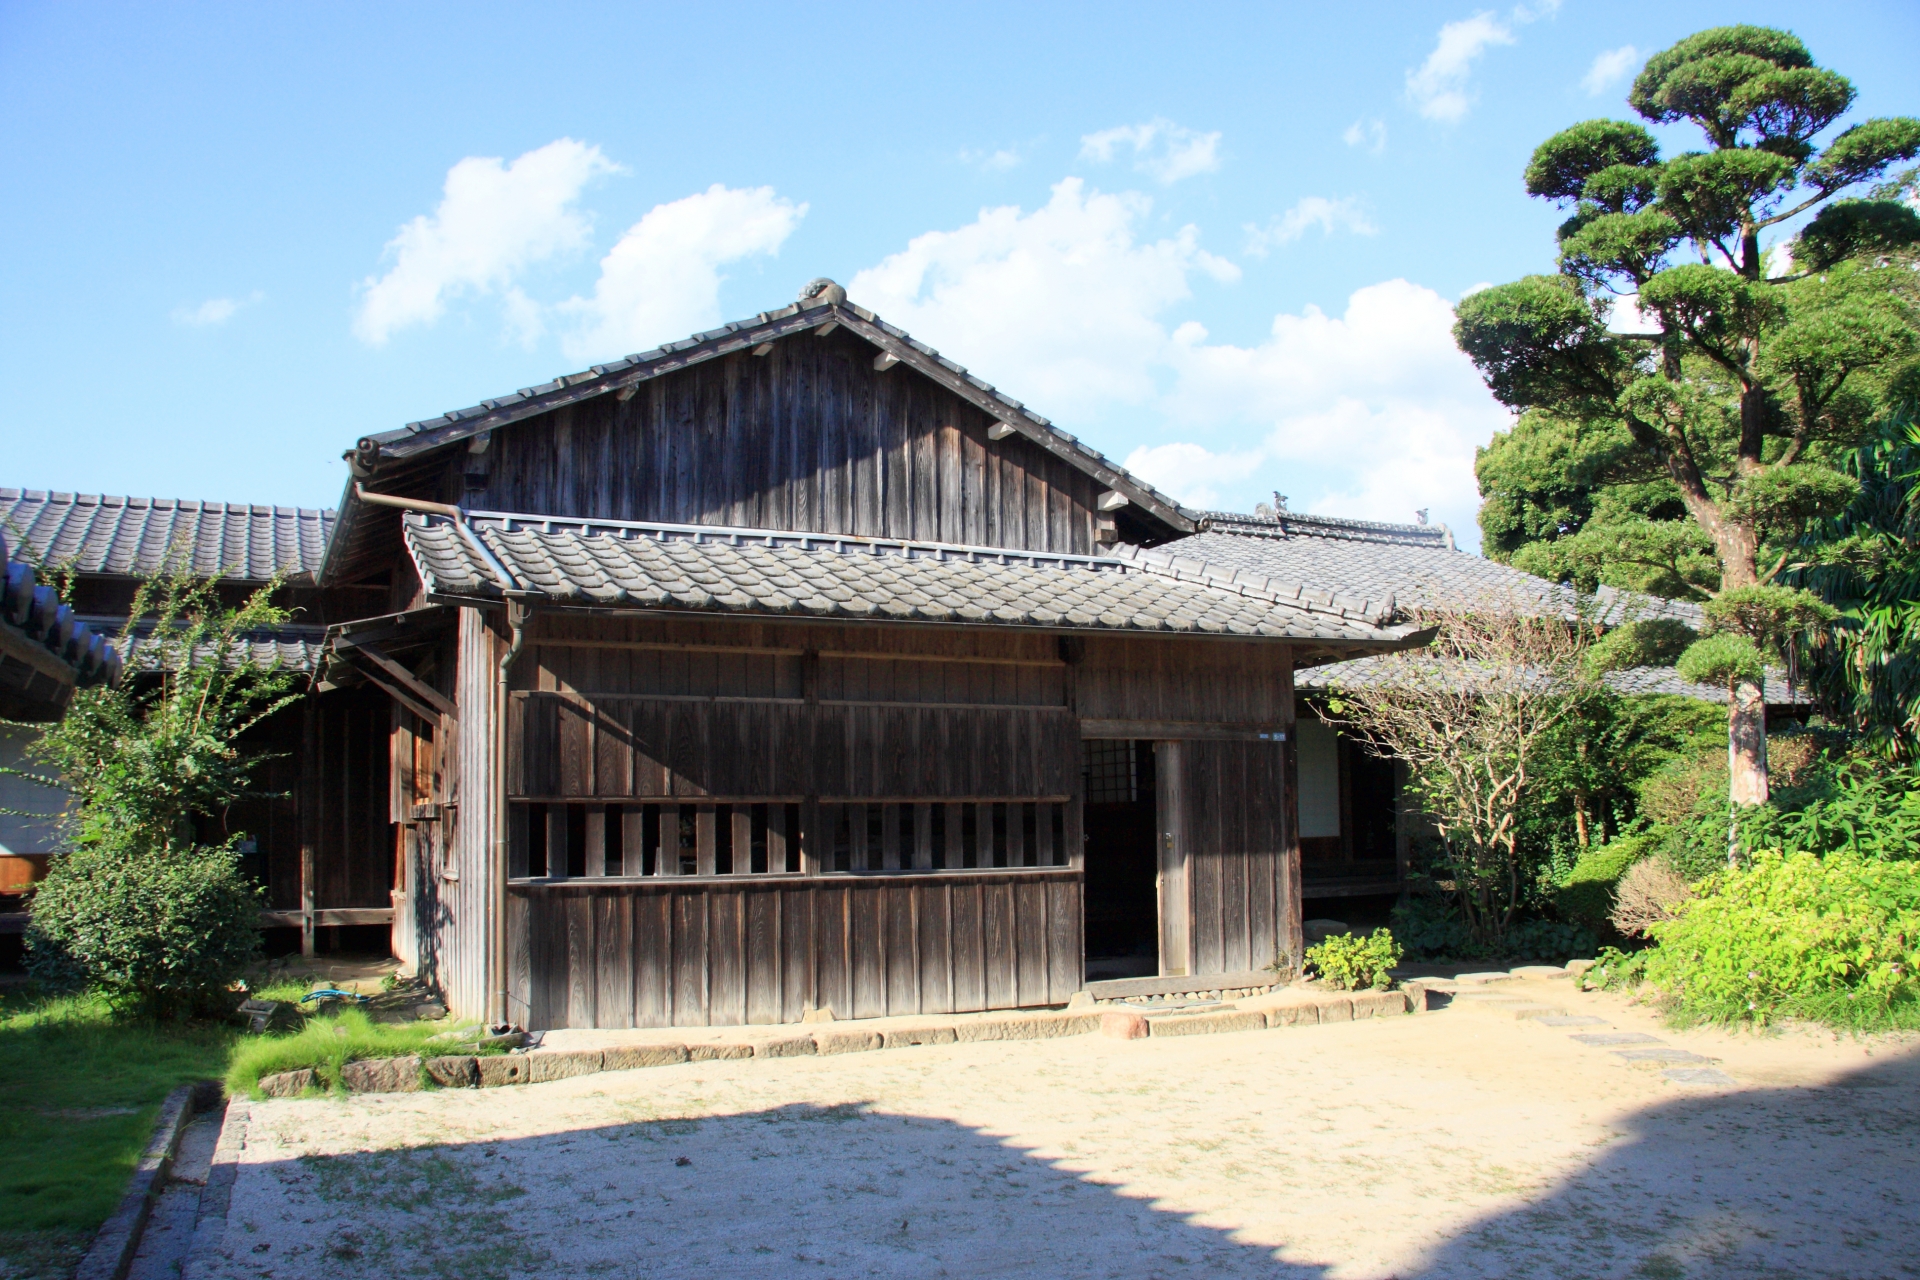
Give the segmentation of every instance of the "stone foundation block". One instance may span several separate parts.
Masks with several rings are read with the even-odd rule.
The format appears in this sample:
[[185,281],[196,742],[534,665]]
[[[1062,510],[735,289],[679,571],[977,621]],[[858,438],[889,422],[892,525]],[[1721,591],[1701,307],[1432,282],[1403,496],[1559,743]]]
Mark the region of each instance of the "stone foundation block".
[[1591,959],[1575,959],[1568,962],[1566,966],[1566,970],[1569,976],[1577,980],[1581,979],[1587,971],[1594,967],[1595,961]]
[[1264,1016],[1258,1013],[1237,1011],[1223,1011],[1186,1016],[1154,1018],[1148,1019],[1152,1036],[1156,1038],[1167,1036],[1212,1034],[1262,1029],[1267,1025]]
[[437,1056],[425,1060],[425,1069],[430,1080],[439,1087],[452,1088],[477,1087],[479,1076],[475,1058],[467,1056]]
[[772,1058],[813,1055],[818,1051],[815,1041],[812,1037],[802,1036],[793,1036],[757,1042],[753,1047],[755,1057]]
[[490,1087],[525,1084],[529,1082],[529,1055],[507,1054],[503,1055],[480,1057],[476,1059],[481,1087]]
[[1320,1023],[1324,1024],[1353,1021],[1354,1007],[1350,997],[1342,996],[1335,997],[1319,996],[1314,1002],[1318,1009]]
[[1558,978],[1568,976],[1570,971],[1567,967],[1551,965],[1518,966],[1509,971],[1514,978]]
[[346,1089],[353,1093],[385,1093],[418,1091],[422,1087],[420,1077],[422,1061],[416,1054],[400,1057],[350,1062],[341,1067],[341,1080]]
[[1319,1025],[1320,1019],[1320,1006],[1310,1003],[1281,1004],[1268,1010],[1266,1014],[1266,1025],[1271,1028]]
[[1355,993],[1351,999],[1354,1019],[1404,1015],[1407,1011],[1407,999],[1405,993],[1398,991],[1368,991]]
[[1021,1015],[990,1018],[960,1023],[956,1028],[956,1039],[961,1042],[1058,1038],[1091,1033],[1100,1029],[1102,1014],[1090,1013]]
[[1147,1037],[1151,1033],[1146,1018],[1139,1013],[1127,1011],[1112,1011],[1101,1014],[1100,1025],[1101,1033],[1107,1036],[1127,1040]]
[[888,1030],[882,1033],[883,1047],[894,1048],[924,1045],[952,1044],[956,1042],[955,1030],[949,1026],[905,1028]]
[[577,1050],[532,1053],[525,1056],[529,1065],[528,1083],[548,1082],[602,1072],[604,1065],[603,1052],[599,1050]]
[[298,1096],[307,1090],[318,1086],[318,1078],[313,1070],[303,1068],[261,1077],[258,1088],[269,1097],[285,1098]]
[[685,1045],[674,1044],[630,1045],[602,1050],[603,1069],[609,1071],[645,1068],[686,1063],[689,1059],[689,1051]]
[[690,1044],[687,1048],[688,1060],[693,1062],[749,1058],[754,1056],[753,1046],[749,1043],[737,1042]]
[[816,1033],[814,1037],[817,1053],[822,1055],[871,1051],[881,1047],[881,1036],[871,1031],[840,1030]]

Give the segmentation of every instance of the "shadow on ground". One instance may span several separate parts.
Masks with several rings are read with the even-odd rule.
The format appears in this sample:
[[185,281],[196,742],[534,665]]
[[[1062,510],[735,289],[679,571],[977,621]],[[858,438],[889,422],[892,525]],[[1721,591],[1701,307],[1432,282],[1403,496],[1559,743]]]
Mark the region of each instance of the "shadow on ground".
[[[866,1107],[798,1105],[708,1119],[652,1120],[509,1141],[416,1147],[249,1166],[234,1194],[220,1256],[188,1275],[303,1277],[415,1276],[820,1277],[1243,1277],[1284,1280],[1369,1274],[1328,1259],[1314,1265],[1283,1261],[1269,1244],[1252,1244],[1041,1160],[993,1136],[945,1120],[880,1113]],[[1523,1206],[1458,1231],[1395,1274],[1402,1280],[1466,1277],[1866,1277],[1920,1275],[1916,1151],[1920,1146],[1920,1060],[1906,1054],[1822,1088],[1769,1088],[1677,1097],[1632,1116],[1586,1168]],[[1282,1204],[1316,1172],[1277,1156],[1270,1171],[1242,1171]],[[1409,1256],[1427,1232],[1413,1203],[1379,1229]]]

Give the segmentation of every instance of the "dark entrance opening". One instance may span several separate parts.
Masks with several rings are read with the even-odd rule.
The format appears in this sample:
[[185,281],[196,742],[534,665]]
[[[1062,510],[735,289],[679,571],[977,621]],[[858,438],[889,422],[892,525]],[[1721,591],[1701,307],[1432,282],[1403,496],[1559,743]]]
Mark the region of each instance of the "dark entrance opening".
[[1084,899],[1086,981],[1157,975],[1159,934],[1154,753],[1151,741],[1089,740],[1083,743],[1085,770],[1084,828],[1086,833]]

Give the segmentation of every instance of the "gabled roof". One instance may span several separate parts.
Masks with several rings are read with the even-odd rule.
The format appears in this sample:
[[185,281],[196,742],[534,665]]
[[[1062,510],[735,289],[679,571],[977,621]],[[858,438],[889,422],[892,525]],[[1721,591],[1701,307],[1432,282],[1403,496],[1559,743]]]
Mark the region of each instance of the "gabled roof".
[[[1675,667],[1642,666],[1609,672],[1601,679],[1613,691],[1624,696],[1663,695],[1676,696],[1725,705],[1731,696],[1724,686],[1694,683],[1681,678]],[[1305,694],[1363,687],[1389,677],[1393,670],[1369,656],[1296,672],[1296,689]],[[1764,693],[1769,706],[1798,708],[1809,706],[1812,700],[1807,687],[1792,685],[1784,668],[1774,667],[1767,670]]]
[[406,543],[430,598],[499,598],[510,593],[565,604],[631,609],[1080,630],[1241,636],[1394,648],[1414,634],[1410,627],[1388,625],[1388,616],[1273,583],[1267,577],[1131,558],[1070,555],[793,532],[474,513],[465,532],[446,516],[408,514],[403,521]]
[[[1205,530],[1162,546],[1160,551],[1226,567],[1261,571],[1347,595],[1393,599],[1400,607],[1415,610],[1483,607],[1490,604],[1578,617],[1581,605],[1573,590],[1503,564],[1456,550],[1451,532],[1443,525],[1401,525],[1282,513],[1271,517],[1207,511]],[[1672,617],[1698,629],[1705,621],[1697,605],[1601,587],[1594,600],[1603,622]]]
[[[363,436],[346,456],[356,478],[410,474],[407,463],[485,432],[605,394],[617,394],[646,381],[707,361],[804,333],[840,327],[872,344],[878,357],[891,357],[1007,424],[1020,435],[1121,494],[1176,535],[1199,528],[1196,515],[1051,422],[865,308],[844,300],[844,291],[830,285],[817,296],[645,352],[390,431]],[[342,531],[322,576],[335,574],[334,562],[351,555],[347,548],[362,511],[350,478],[341,505]]]
[[334,521],[333,511],[249,504],[173,500],[0,488],[0,527],[28,548],[34,561],[50,566],[72,564],[83,573],[117,576],[152,575],[185,549],[189,554],[189,571],[202,576],[224,575],[244,581],[266,581],[277,571],[310,578],[319,568]]

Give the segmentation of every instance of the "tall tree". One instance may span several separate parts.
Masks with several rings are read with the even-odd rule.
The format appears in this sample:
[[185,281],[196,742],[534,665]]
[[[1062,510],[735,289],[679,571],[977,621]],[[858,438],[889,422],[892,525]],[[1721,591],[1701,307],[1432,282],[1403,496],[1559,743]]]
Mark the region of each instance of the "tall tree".
[[[1729,758],[1740,804],[1767,799],[1762,662],[1790,632],[1826,615],[1807,594],[1775,582],[1807,527],[1846,508],[1858,483],[1834,464],[1854,446],[1892,381],[1920,348],[1913,263],[1920,218],[1892,192],[1861,189],[1920,152],[1920,119],[1868,119],[1817,143],[1851,109],[1856,91],[1844,77],[1818,66],[1796,36],[1767,28],[1736,26],[1703,31],[1650,58],[1630,91],[1629,104],[1651,124],[1694,124],[1707,148],[1664,158],[1651,132],[1639,123],[1595,119],[1559,132],[1537,148],[1524,174],[1528,193],[1571,209],[1559,232],[1559,271],[1484,290],[1459,304],[1455,336],[1497,397],[1523,415],[1480,459],[1489,549],[1535,571],[1709,600],[1709,635],[1689,666],[1730,683]],[[1765,233],[1817,209],[1786,255],[1768,255]]]

